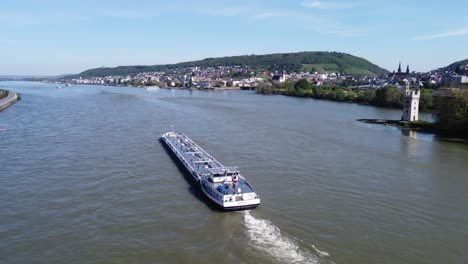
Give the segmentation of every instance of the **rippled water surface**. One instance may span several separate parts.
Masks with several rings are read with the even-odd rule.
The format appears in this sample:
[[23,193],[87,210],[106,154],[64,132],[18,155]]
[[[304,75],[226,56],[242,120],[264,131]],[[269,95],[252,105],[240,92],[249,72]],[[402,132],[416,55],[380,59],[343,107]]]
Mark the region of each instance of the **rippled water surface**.
[[[56,85],[29,82],[1,82],[0,86],[22,94],[22,100],[0,113],[0,263],[392,263],[468,263],[468,145],[440,141],[426,134],[405,135],[399,129],[356,122],[357,118],[400,118],[400,111],[350,104],[277,96],[261,96],[248,91],[214,92],[175,90],[146,91],[140,88],[89,86],[73,86],[56,89]],[[172,125],[185,133],[225,165],[237,165],[262,197],[262,205],[253,211],[222,213],[211,210],[201,198],[199,191],[184,178],[184,173],[157,140]]]

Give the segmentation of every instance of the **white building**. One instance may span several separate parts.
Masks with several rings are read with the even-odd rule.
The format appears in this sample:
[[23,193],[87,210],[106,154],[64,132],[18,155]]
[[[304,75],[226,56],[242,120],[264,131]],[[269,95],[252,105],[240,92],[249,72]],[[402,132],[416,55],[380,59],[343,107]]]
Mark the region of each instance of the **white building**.
[[418,90],[410,90],[409,86],[409,82],[406,82],[406,87],[404,97],[403,113],[402,117],[402,121],[418,121],[419,103],[420,95],[420,91]]
[[326,80],[328,77],[328,75],[326,74],[319,74],[318,77],[320,80]]
[[272,81],[274,82],[278,82],[282,83],[286,81],[286,75],[284,69],[281,75],[275,75],[272,77]]
[[468,76],[460,75],[454,75],[452,76],[445,76],[442,78],[442,82],[445,84],[464,84],[468,83]]

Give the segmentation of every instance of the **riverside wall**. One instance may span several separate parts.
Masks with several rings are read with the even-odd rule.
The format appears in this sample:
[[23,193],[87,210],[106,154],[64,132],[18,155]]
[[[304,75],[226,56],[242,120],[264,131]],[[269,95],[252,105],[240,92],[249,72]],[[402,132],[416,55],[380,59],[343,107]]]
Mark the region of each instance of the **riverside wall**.
[[5,109],[9,106],[16,102],[18,100],[18,96],[17,94],[10,91],[4,90],[0,90],[0,93],[7,93],[7,96],[6,96],[1,99],[0,100],[0,111],[4,110]]

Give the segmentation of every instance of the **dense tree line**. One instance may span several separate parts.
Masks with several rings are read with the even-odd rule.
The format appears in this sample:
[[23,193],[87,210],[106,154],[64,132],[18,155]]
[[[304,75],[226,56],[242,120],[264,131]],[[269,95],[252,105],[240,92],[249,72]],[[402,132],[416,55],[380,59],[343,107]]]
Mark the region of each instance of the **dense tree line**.
[[140,65],[134,66],[122,66],[110,68],[105,67],[87,70],[78,75],[85,78],[90,77],[94,77],[135,75],[142,72],[146,72],[165,71],[173,69],[191,67],[204,67],[231,66],[248,67],[254,70],[263,70],[280,71],[284,69],[289,72],[296,72],[300,71],[303,65],[314,64],[332,64],[336,65],[338,72],[346,72],[351,69],[371,72],[377,75],[389,73],[388,71],[362,58],[354,56],[349,54],[336,52],[301,52],[297,53],[283,53],[263,55],[250,55],[226,57],[214,58],[208,58],[201,60],[174,64],[145,66]]
[[[336,86],[312,86],[307,80],[303,79],[295,83],[293,82],[276,83],[272,85],[264,84],[257,89],[257,93],[264,94],[278,94],[301,97],[305,97],[343,102],[353,102],[383,107],[403,108],[403,90],[388,86],[377,89],[365,89]],[[432,90],[426,89],[421,89],[421,97],[419,106],[421,111],[425,111],[433,109]]]
[[437,135],[444,137],[455,137],[459,138],[468,139],[468,90],[461,90],[459,91],[453,91],[450,95],[446,96],[436,96],[434,99],[434,103],[436,110],[436,131]]

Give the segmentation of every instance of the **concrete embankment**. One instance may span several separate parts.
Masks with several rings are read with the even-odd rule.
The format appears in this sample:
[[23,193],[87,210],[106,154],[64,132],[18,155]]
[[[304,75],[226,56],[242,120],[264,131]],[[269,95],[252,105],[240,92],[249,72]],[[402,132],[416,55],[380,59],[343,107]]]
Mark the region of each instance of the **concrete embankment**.
[[4,90],[0,90],[0,111],[4,110],[6,108],[14,103],[18,100],[18,95],[15,93],[8,91]]

